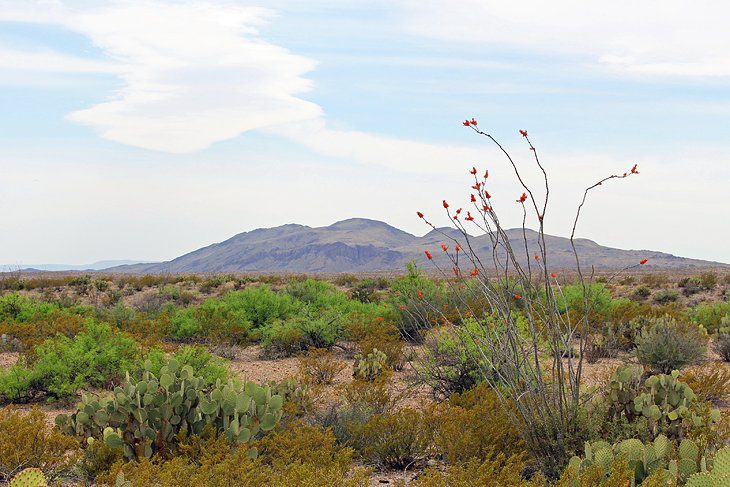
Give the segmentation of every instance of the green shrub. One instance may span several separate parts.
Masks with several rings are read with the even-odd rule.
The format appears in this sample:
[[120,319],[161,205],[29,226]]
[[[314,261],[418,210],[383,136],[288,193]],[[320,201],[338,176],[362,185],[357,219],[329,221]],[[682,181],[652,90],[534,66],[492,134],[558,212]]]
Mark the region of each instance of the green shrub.
[[711,304],[700,304],[688,310],[687,314],[690,320],[704,327],[711,334],[716,333],[721,328],[722,320],[727,317],[730,321],[730,302],[724,301]]
[[648,287],[644,286],[639,286],[641,287],[636,288],[632,295],[635,299],[640,299],[638,300],[644,299],[650,296],[651,295],[651,291]]
[[660,304],[665,304],[671,302],[676,302],[678,298],[678,293],[673,290],[664,290],[657,293],[654,297],[655,301]]
[[66,398],[72,396],[81,388],[105,386],[131,367],[133,360],[139,356],[139,347],[133,339],[113,330],[109,325],[92,322],[87,323],[85,331],[72,338],[61,336],[46,341],[35,349],[35,359],[31,361],[21,361],[0,374],[0,398],[4,401],[21,402],[29,400],[39,395],[45,395],[55,398]]
[[669,316],[664,317],[651,319],[643,328],[641,334],[637,339],[636,354],[640,363],[656,371],[667,373],[695,363],[702,358],[706,351],[707,335],[693,323],[680,322]]
[[[585,307],[585,297],[583,285],[579,283],[562,286],[556,294],[556,301],[559,312],[564,313],[571,311],[574,313],[583,314]],[[605,285],[598,283],[594,283],[586,286],[588,298],[588,305],[590,312],[596,315],[605,316],[609,315],[614,306],[614,302],[610,292]]]
[[[205,348],[201,346],[183,346],[174,353],[173,357],[181,366],[190,365],[194,372],[195,376],[201,378],[206,385],[213,385],[219,380],[225,383],[228,379],[228,370],[226,361],[222,359],[215,357]],[[148,365],[150,370],[153,374],[158,375],[162,367],[168,362],[164,352],[159,349],[153,349],[147,354],[146,359],[150,361]]]
[[58,306],[50,303],[36,301],[22,296],[17,293],[12,293],[0,297],[0,321],[9,320],[19,322],[27,322],[39,316],[48,316],[59,308]]
[[316,317],[298,316],[281,321],[276,321],[261,328],[258,332],[261,339],[261,343],[267,355],[272,356],[289,356],[313,348],[330,348],[342,335],[339,317],[330,314]]

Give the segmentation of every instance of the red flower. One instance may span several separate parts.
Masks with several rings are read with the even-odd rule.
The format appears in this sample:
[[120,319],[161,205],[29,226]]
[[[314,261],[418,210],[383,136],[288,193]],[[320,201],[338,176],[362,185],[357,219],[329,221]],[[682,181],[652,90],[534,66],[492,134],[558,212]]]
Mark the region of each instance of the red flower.
[[417,294],[418,298],[422,299],[424,297],[423,293],[419,290],[417,290]]
[[515,294],[514,297],[516,299],[520,299],[522,298],[521,295],[517,294]]
[[487,179],[488,177],[488,170],[486,170],[484,175],[484,179]]
[[460,245],[458,243],[455,248],[455,251],[458,253],[461,249]]
[[475,266],[474,268],[471,272],[470,274],[473,278],[474,277],[478,275],[478,270]]
[[444,252],[446,252],[448,250],[448,246],[445,244],[441,244],[441,247]]
[[631,172],[633,174],[639,174],[638,170],[637,169],[638,164],[636,164],[632,167]]
[[395,291],[394,294],[396,295],[400,295],[400,292],[399,291]]
[[404,305],[402,305],[398,308],[401,310],[405,310],[406,308],[406,306]]
[[474,167],[470,170],[470,174],[475,175],[477,173],[477,169]]
[[446,209],[450,206],[449,205],[446,201],[447,200],[443,200],[443,202],[442,203],[444,208]]
[[424,214],[422,212],[418,211],[417,212],[417,216],[420,218],[424,218]]
[[427,250],[424,251],[427,258],[427,259],[432,260],[432,256],[430,252]]
[[468,221],[472,221],[474,220],[473,215],[472,217],[469,211],[467,213],[467,217],[464,219]]
[[526,193],[523,193],[518,200],[515,200],[520,203],[524,203],[527,198]]
[[479,190],[481,186],[481,185],[482,184],[477,182],[475,185],[471,186],[472,189]]
[[556,278],[556,274],[555,273],[551,273],[550,276],[550,277],[555,278]]
[[383,318],[379,316],[377,317],[377,321],[383,321]]
[[471,194],[470,196],[471,202],[476,202],[476,198],[475,198],[474,194]]
[[539,262],[540,260],[540,256],[537,254],[535,254],[534,257],[535,260]]
[[491,210],[491,207],[490,207],[486,205],[484,205],[483,208],[484,211],[486,212]]
[[488,200],[489,198],[490,200],[491,196],[489,192],[485,190],[485,196]]
[[648,261],[648,259],[644,259],[642,260],[641,260],[639,264],[642,265],[646,264]]
[[527,137],[528,135],[527,131],[525,130],[519,130],[519,132],[523,137]]
[[464,121],[463,124],[465,126],[469,126],[470,124],[469,120],[468,119]]
[[456,214],[460,214],[462,210],[462,208],[458,208],[456,211]]
[[478,125],[477,124],[477,120],[476,122],[475,118],[473,118],[470,120],[470,124],[474,126]]

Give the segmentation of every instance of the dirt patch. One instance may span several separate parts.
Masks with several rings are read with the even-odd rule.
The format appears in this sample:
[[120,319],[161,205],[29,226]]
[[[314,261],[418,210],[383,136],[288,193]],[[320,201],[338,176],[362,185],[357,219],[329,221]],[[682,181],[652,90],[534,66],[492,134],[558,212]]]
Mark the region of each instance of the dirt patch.
[[7,368],[11,367],[13,365],[17,362],[19,357],[19,353],[15,352],[2,352],[0,355],[0,369]]

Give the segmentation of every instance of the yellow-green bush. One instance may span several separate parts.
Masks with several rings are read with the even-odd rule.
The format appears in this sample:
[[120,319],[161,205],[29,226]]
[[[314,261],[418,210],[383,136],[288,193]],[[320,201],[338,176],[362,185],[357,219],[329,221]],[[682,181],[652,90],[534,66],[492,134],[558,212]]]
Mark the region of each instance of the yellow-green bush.
[[74,439],[63,435],[60,431],[50,428],[46,422],[45,413],[35,408],[26,413],[9,406],[0,410],[0,481],[8,481],[21,470],[32,467],[41,469],[48,479],[53,479],[69,471],[75,463],[78,457],[78,442]]
[[505,412],[496,393],[483,383],[462,394],[455,395],[446,403],[432,405],[427,411],[435,452],[451,464],[467,462],[473,459],[482,460],[492,457],[498,453],[503,453],[510,456],[525,452],[525,446],[512,420]]
[[431,468],[426,470],[425,474],[411,483],[411,487],[468,487],[479,486],[502,487],[546,487],[546,481],[540,474],[529,480],[522,477],[525,470],[525,465],[520,455],[508,457],[501,453],[496,458],[480,462],[474,459],[465,464],[447,466],[443,471],[437,468]]
[[352,443],[362,458],[369,462],[386,468],[403,469],[424,458],[429,442],[428,432],[421,412],[411,409],[403,409],[372,416],[366,423],[354,426]]

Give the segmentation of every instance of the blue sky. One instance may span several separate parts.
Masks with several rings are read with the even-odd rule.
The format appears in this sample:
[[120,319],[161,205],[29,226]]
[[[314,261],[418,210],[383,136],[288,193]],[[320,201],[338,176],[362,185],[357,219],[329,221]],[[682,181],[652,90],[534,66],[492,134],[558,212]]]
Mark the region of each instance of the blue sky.
[[250,229],[293,222],[317,226],[356,216],[380,219],[418,235],[426,232],[414,214],[417,209],[435,215],[442,197],[457,203],[468,199],[468,167],[490,168],[492,190],[508,225],[519,226],[519,210],[512,204],[521,191],[504,160],[491,146],[460,126],[461,119],[473,116],[508,146],[529,174],[535,170],[517,129],[528,129],[552,177],[554,192],[546,231],[566,236],[582,189],[604,175],[623,172],[637,162],[642,174],[593,195],[578,233],[604,245],[661,250],[685,256],[729,262],[727,210],[730,191],[727,146],[730,134],[730,57],[722,3],[689,6],[678,1],[590,5],[585,2],[521,2],[517,5],[488,1],[293,2],[173,1],[0,1],[0,168],[4,182],[0,197],[5,230],[0,240],[0,262],[18,265],[43,262],[82,263],[111,258],[166,259]]

